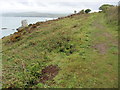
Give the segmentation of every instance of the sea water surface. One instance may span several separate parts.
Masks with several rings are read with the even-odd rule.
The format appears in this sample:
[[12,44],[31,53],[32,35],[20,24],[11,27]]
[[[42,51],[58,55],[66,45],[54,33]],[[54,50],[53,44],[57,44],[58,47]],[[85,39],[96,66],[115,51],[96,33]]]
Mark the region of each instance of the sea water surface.
[[[0,38],[5,37],[3,36],[7,36],[11,34],[12,34],[18,30],[15,30],[21,26],[21,21],[23,20],[27,20],[28,24],[32,24],[37,22],[49,20],[56,19],[56,18],[42,17],[0,17]],[[3,28],[5,29],[2,29]]]

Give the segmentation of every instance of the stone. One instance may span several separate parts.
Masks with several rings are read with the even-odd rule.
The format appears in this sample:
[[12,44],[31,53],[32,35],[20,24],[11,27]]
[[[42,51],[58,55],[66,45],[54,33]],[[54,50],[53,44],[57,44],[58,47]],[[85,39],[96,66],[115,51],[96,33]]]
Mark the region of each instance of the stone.
[[24,27],[28,26],[27,20],[23,20],[21,21],[22,27]]
[[0,28],[3,30],[8,29],[6,28]]

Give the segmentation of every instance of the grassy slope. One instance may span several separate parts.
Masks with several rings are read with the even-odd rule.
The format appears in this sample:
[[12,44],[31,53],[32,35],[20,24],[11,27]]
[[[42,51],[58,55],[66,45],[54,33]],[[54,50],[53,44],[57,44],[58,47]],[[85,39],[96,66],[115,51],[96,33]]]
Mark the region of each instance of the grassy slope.
[[[117,41],[117,26],[108,24],[106,18],[103,13],[93,13],[91,14],[75,15],[71,17],[58,20],[59,21],[52,21],[49,23],[43,24],[39,27],[35,28],[33,32],[32,33],[28,33],[22,36],[22,40],[15,42],[8,42],[10,37],[10,36],[4,38],[3,41],[3,87],[53,87],[51,88],[60,87],[66,87],[70,88],[75,87],[82,88],[107,87],[111,88],[112,87],[117,87],[118,73],[117,67],[118,59],[117,55],[118,51],[117,46],[118,48]],[[48,81],[44,84],[40,83],[34,84],[35,81],[39,82],[39,78],[38,77],[40,74],[42,69],[46,66],[51,65],[57,65],[61,68],[58,74],[54,79],[55,80]]]

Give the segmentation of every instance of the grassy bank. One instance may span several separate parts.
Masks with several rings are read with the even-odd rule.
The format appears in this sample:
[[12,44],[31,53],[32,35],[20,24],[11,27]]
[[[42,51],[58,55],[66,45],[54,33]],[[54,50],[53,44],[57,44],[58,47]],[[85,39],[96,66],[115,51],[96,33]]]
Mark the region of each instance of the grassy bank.
[[3,49],[2,53],[3,55],[2,59],[3,63],[3,86],[8,88],[12,87],[33,88],[66,88],[104,88],[106,87],[109,88],[117,87],[118,83],[118,45],[117,41],[118,36],[117,25],[114,18],[114,24],[108,20],[113,20],[113,17],[109,17],[109,15],[105,15],[112,12],[112,9],[111,12],[102,13],[104,12],[97,13],[81,14],[77,14],[55,20],[44,22],[39,22],[35,24],[29,26],[12,35],[6,37],[2,39]]

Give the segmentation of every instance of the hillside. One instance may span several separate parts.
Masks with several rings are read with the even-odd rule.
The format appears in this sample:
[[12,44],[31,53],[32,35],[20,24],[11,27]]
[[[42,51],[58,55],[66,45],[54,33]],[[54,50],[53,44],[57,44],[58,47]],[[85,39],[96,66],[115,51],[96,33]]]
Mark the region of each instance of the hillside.
[[117,12],[117,7],[114,7],[109,10],[105,12],[100,12],[85,14],[76,14],[58,19],[45,22],[38,22],[25,28],[20,30],[12,35],[2,38],[2,50],[3,75],[2,79],[3,83],[3,88],[20,88],[18,87],[25,88],[113,88],[118,87],[118,34],[117,17],[115,11]]

